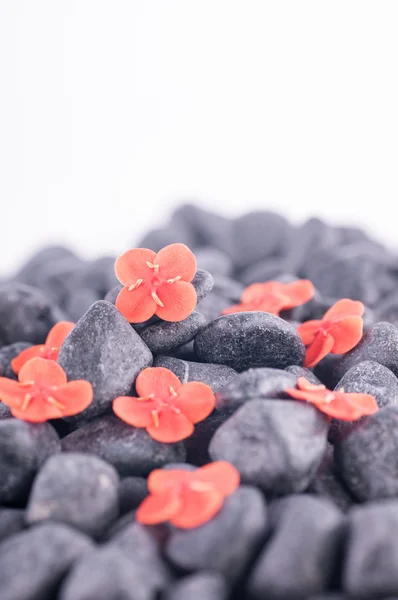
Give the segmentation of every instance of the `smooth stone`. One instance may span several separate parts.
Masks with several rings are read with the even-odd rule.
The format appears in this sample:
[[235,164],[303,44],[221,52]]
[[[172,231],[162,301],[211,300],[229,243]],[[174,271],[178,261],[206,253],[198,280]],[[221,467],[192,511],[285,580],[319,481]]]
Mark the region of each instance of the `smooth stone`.
[[146,479],[142,477],[135,477],[131,476],[121,479],[119,487],[119,505],[120,513],[124,514],[138,507],[148,494],[147,483]]
[[312,405],[302,402],[275,399],[267,401],[261,400],[252,400],[244,404],[223,424],[218,428],[210,443],[209,452],[212,460],[225,460],[230,462],[239,470],[243,483],[259,486],[270,496],[299,492],[306,489],[314,477],[326,450],[328,423],[327,418]]
[[66,302],[65,309],[71,321],[76,322],[80,319],[99,298],[97,293],[93,289],[83,287],[79,289],[73,290],[69,296],[68,300]]
[[210,272],[214,277],[219,275],[229,277],[233,271],[233,264],[228,255],[221,251],[210,247],[209,248],[203,247],[195,251],[195,254],[197,262],[198,268]]
[[214,285],[214,279],[212,275],[208,272],[202,269],[198,269],[192,281],[191,282],[195,289],[197,296],[197,303],[201,302],[211,291]]
[[95,456],[87,454],[63,452],[48,459],[38,474],[34,482],[27,507],[26,518],[28,524],[32,524],[46,520],[58,521],[72,526],[93,537],[99,537],[118,516],[119,494],[119,478],[115,469],[109,464]]
[[185,577],[171,585],[165,595],[165,600],[227,600],[228,596],[228,588],[227,583],[224,577],[218,573],[210,572],[203,572]]
[[12,414],[10,408],[6,405],[4,403],[0,402],[0,421],[12,418]]
[[12,344],[1,348],[0,349],[0,377],[6,377],[12,379],[17,380],[17,376],[14,372],[11,367],[11,361],[17,356],[24,350],[32,346],[32,344],[25,342],[16,342]]
[[0,542],[9,537],[21,531],[25,528],[25,511],[21,509],[11,508],[4,508],[0,507]]
[[172,532],[165,549],[166,557],[177,567],[186,571],[193,571],[212,570],[220,573],[230,580],[235,581],[242,575],[264,534],[266,525],[266,508],[264,500],[258,489],[242,486],[237,491],[227,498],[218,514],[202,526],[188,530],[180,530],[176,529]]
[[213,289],[214,293],[224,298],[231,303],[239,303],[243,292],[245,288],[241,283],[229,277],[218,275],[216,275]]
[[6,419],[0,421],[0,504],[24,503],[36,473],[47,458],[60,450],[60,442],[57,434],[50,424],[46,423],[38,424],[33,424],[17,419]]
[[184,444],[180,442],[172,444],[166,444],[154,441],[144,429],[133,428],[113,415],[105,415],[85,425],[63,438],[62,443],[62,451],[79,452],[86,452],[97,455],[114,466],[122,477],[127,476],[141,476],[146,477],[154,468],[160,468],[169,462],[184,462],[186,455]]
[[181,224],[185,224],[185,227],[195,239],[194,247],[198,247],[209,246],[218,249],[231,256],[234,242],[232,235],[232,221],[229,219],[217,213],[205,210],[194,204],[186,204],[177,208],[173,218],[177,220],[180,224],[180,231],[182,228]]
[[395,499],[375,503],[371,503],[352,509],[349,514],[347,542],[343,567],[342,588],[351,598],[391,598],[398,595],[398,571],[396,567],[398,563],[398,503]]
[[312,383],[316,385],[322,384],[321,382],[311,370],[305,367],[297,365],[292,365],[285,368],[285,371],[294,375],[298,379],[299,377],[303,377]]
[[71,422],[76,422],[99,415],[109,408],[116,397],[128,394],[139,372],[152,364],[152,354],[140,337],[116,308],[111,304],[105,301],[97,301],[78,322],[61,347],[59,353],[58,361],[65,371],[69,380],[83,379],[89,381],[93,385],[94,399],[90,406],[77,416],[68,418]]
[[175,243],[182,243],[191,248],[194,247],[195,243],[194,237],[187,231],[183,228],[177,226],[177,224],[172,224],[171,226],[150,230],[144,237],[140,239],[138,243],[134,243],[134,247],[145,248],[149,248],[155,252],[159,252],[163,248],[168,245]]
[[341,480],[338,475],[338,471],[334,462],[334,458],[333,453],[334,449],[332,444],[328,444],[327,450],[315,476],[308,489],[307,492],[320,496],[331,501],[344,513],[349,510],[355,501]]
[[225,412],[221,413],[215,410],[211,415],[204,420],[196,424],[194,431],[190,437],[184,440],[187,453],[187,459],[190,463],[201,466],[211,461],[209,453],[209,444],[216,431],[221,424],[225,422],[228,416]]
[[122,284],[118,283],[117,283],[108,291],[104,297],[104,300],[111,303],[111,304],[115,305],[115,304],[117,297],[124,286]]
[[183,384],[192,381],[198,381],[209,385],[215,393],[220,390],[238,374],[233,368],[224,365],[204,363],[200,363],[167,356],[160,356],[155,359],[154,366],[162,366],[174,372]]
[[382,408],[376,413],[363,419],[346,434],[336,441],[335,448],[335,460],[342,478],[350,492],[360,501],[367,501],[398,496],[398,405]]
[[45,523],[34,527],[26,531],[21,532],[5,540],[0,546],[0,568],[1,596],[2,600],[49,600],[56,597],[56,591],[63,577],[74,563],[81,559],[85,553],[91,554],[93,546],[89,538],[83,534],[63,524]]
[[283,506],[272,537],[258,558],[250,575],[248,588],[252,597],[259,600],[263,599],[278,600],[282,598],[305,598],[328,589],[337,563],[341,533],[342,516],[339,510],[328,500],[307,495],[292,495],[279,501]]
[[64,318],[64,314],[57,306],[53,305],[50,299],[39,289],[19,283],[9,282],[0,284],[0,342],[5,345],[9,345],[15,342],[28,342],[34,344],[39,344],[44,342],[49,331],[56,322]]
[[223,296],[220,295],[215,292],[211,292],[209,295],[199,302],[196,308],[206,319],[207,322],[211,322],[219,317],[224,309],[228,307],[232,303]]
[[337,391],[342,389],[348,393],[354,393],[369,394],[374,396],[380,408],[398,403],[398,379],[389,369],[374,361],[364,361],[354,366],[347,371],[335,388]]
[[196,354],[202,362],[226,364],[240,372],[254,367],[267,367],[283,369],[289,365],[302,363],[305,353],[305,348],[300,338],[292,326],[278,317],[262,312],[246,312],[222,316],[208,324],[196,337],[194,347]]
[[278,276],[285,271],[286,265],[286,258],[278,256],[269,258],[266,261],[262,260],[255,262],[244,269],[239,275],[239,279],[243,284],[247,286],[253,283],[264,282],[272,280],[278,280]]
[[206,320],[204,316],[197,312],[192,312],[185,320],[177,322],[171,322],[161,321],[145,328],[141,336],[141,338],[147,346],[151,352],[157,354],[169,351],[191,341],[206,324]]

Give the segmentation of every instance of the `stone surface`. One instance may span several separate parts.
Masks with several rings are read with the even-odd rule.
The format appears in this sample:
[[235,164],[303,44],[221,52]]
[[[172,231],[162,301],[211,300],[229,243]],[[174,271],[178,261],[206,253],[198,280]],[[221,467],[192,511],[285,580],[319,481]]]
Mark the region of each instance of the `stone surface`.
[[0,542],[6,538],[11,536],[15,534],[24,529],[25,525],[24,510],[20,509],[10,508],[0,508]]
[[84,418],[91,418],[106,411],[117,396],[128,394],[139,372],[152,364],[152,355],[148,348],[127,321],[115,307],[106,301],[97,301],[78,322],[61,347],[59,354],[58,361],[65,371],[69,380],[84,379],[93,384],[94,398],[90,406],[77,416],[67,418],[73,422],[80,421]]
[[177,322],[171,322],[161,321],[145,328],[141,335],[141,338],[152,353],[157,354],[166,352],[193,340],[197,333],[206,325],[206,320],[204,316],[197,312],[192,312],[185,320]]
[[191,283],[194,287],[197,295],[197,303],[204,299],[211,291],[214,285],[214,279],[212,275],[208,272],[202,269],[198,269]]
[[389,369],[374,361],[364,361],[349,369],[334,389],[339,390],[343,388],[345,392],[368,394],[374,396],[380,408],[386,406],[393,405],[398,403],[398,379]]
[[228,596],[228,589],[226,581],[224,577],[217,573],[213,573],[209,571],[200,573],[186,577],[173,584],[167,591],[165,595],[165,600],[227,600]]
[[1,348],[0,349],[0,377],[5,377],[17,380],[17,377],[13,371],[11,367],[11,361],[23,351],[32,345],[30,343],[22,342],[16,342],[12,344]]
[[215,393],[222,388],[236,376],[237,372],[233,369],[224,365],[200,363],[166,356],[160,356],[155,359],[154,366],[162,366],[174,372],[183,384],[192,381],[199,381],[209,385]]
[[121,476],[147,476],[153,469],[162,467],[169,462],[184,462],[186,454],[183,443],[165,444],[153,440],[145,430],[134,428],[112,415],[105,415],[81,427],[62,439],[62,447],[64,451],[77,452],[87,452],[99,456],[114,466]]
[[311,405],[302,402],[274,399],[276,400],[252,400],[246,403],[223,424],[218,428],[211,441],[209,448],[210,457],[214,460],[228,460],[240,471],[242,482],[259,486],[270,496],[303,491],[313,479],[326,449],[328,425],[326,417]]
[[197,261],[198,269],[206,270],[214,276],[231,276],[233,269],[233,265],[231,259],[223,252],[214,248],[206,248],[204,247],[194,251]]
[[121,479],[119,487],[119,505],[120,513],[124,514],[134,509],[136,509],[148,494],[147,483],[146,479],[142,477],[135,477],[132,476]]
[[319,385],[321,382],[311,370],[299,365],[292,365],[285,368],[285,371],[294,375],[297,379],[302,376],[315,385]]
[[249,312],[245,313],[236,313],[220,317],[207,325],[195,338],[194,349],[200,360],[204,362],[225,364],[239,371],[243,371],[253,367],[270,367],[282,369],[293,364],[302,364],[305,352],[304,345],[295,330],[286,322],[276,316],[260,312]]

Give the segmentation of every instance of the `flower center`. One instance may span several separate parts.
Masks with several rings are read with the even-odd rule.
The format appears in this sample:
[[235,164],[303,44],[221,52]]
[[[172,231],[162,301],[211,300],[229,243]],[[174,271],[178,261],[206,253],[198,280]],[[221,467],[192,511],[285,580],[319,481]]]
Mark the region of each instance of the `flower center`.
[[159,426],[159,417],[163,410],[170,410],[176,414],[181,414],[181,410],[175,405],[175,400],[177,396],[177,393],[171,385],[168,390],[170,392],[168,396],[161,397],[151,394],[146,397],[137,398],[138,401],[147,401],[151,400],[155,404],[155,408],[152,409],[151,414],[154,425],[157,429]]
[[[165,283],[170,284],[174,283],[182,278],[180,275],[173,278],[167,279],[162,278],[160,274],[160,265],[146,261],[146,264],[149,269],[152,270],[153,274],[146,282],[148,284],[152,298],[158,306],[164,308],[164,304],[158,295],[158,288]],[[144,282],[144,278],[138,278],[136,282],[129,286],[129,291],[132,291],[140,286]]]
[[55,406],[61,410],[65,410],[65,406],[56,400],[51,394],[56,388],[56,386],[42,386],[38,385],[33,382],[28,381],[20,385],[27,388],[27,391],[20,407],[20,411],[26,411],[32,402],[47,402]]

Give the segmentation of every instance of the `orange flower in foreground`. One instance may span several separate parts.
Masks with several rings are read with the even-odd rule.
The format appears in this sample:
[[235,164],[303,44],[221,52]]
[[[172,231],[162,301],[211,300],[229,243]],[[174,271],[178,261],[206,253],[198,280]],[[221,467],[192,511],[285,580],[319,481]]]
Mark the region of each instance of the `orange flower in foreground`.
[[128,321],[134,323],[146,321],[155,314],[163,320],[174,322],[183,320],[189,316],[196,306],[197,298],[195,290],[191,282],[196,272],[196,260],[194,255],[185,244],[177,243],[166,246],[156,254],[153,250],[138,248],[130,250],[117,258],[115,264],[115,272],[119,281],[125,286],[118,295],[115,305]]
[[303,304],[310,300],[314,294],[314,287],[310,280],[298,280],[291,283],[282,283],[274,281],[270,281],[265,283],[255,283],[247,287],[242,295],[240,304],[234,305],[224,310],[222,314],[229,314],[238,312],[257,311],[262,311],[277,315],[283,310],[287,310]]
[[194,424],[203,420],[213,411],[215,404],[215,398],[212,389],[204,383],[198,382],[190,382],[183,385],[174,373],[163,367],[145,368],[138,376],[136,382],[136,389],[139,397],[117,397],[113,403],[113,409],[117,416],[129,424],[139,428],[146,428],[151,437],[160,442],[171,443],[183,440],[191,435],[194,430]]
[[92,386],[89,382],[81,380],[67,382],[67,377],[61,366],[54,361],[36,357],[28,361],[21,369],[18,376],[19,382],[0,376],[0,400],[10,407],[13,416],[31,422],[42,422],[53,419],[74,415],[84,410],[91,403],[93,396]]
[[331,417],[346,421],[355,421],[363,416],[370,415],[378,411],[378,406],[374,397],[368,394],[354,393],[344,393],[343,389],[339,391],[330,391],[323,385],[315,385],[311,383],[303,377],[299,377],[297,384],[299,389],[287,389],[286,392],[295,399],[306,401],[313,404],[322,412]]
[[357,345],[362,336],[363,330],[363,324],[362,315],[364,311],[364,305],[359,301],[355,301],[348,299],[341,299],[334,304],[325,314],[321,320],[310,320],[300,325],[297,330],[304,344],[307,348],[305,357],[304,366],[308,367],[312,367],[319,363],[329,352],[333,354],[343,354],[347,352]]
[[14,372],[18,374],[23,365],[29,360],[35,357],[39,357],[50,360],[57,360],[60,347],[74,326],[74,323],[65,321],[61,321],[56,323],[49,332],[46,339],[45,344],[33,346],[24,350],[16,357],[11,362],[11,366]]
[[143,524],[150,525],[170,521],[174,526],[185,529],[195,528],[209,521],[221,508],[226,497],[232,494],[239,487],[240,475],[236,468],[228,462],[219,461],[211,463],[193,471],[175,469],[175,470],[156,469],[148,476],[148,487],[150,494],[140,505],[136,514],[137,521]]

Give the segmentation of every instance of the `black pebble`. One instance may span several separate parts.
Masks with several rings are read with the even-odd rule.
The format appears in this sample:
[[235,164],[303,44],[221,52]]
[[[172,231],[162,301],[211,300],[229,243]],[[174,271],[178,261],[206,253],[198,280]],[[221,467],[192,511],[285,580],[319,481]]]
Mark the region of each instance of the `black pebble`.
[[213,573],[209,571],[200,573],[183,578],[170,586],[165,595],[165,600],[227,600],[228,596],[228,587],[225,578],[218,573]]
[[322,384],[321,382],[311,370],[301,366],[296,365],[292,365],[285,368],[286,371],[294,375],[298,378],[303,377],[312,383],[316,385]]
[[369,394],[374,396],[380,408],[398,403],[398,379],[388,368],[374,361],[363,361],[349,369],[334,389],[339,390],[343,389],[346,393],[356,393]]
[[132,476],[121,479],[119,487],[119,503],[120,513],[124,514],[132,510],[136,509],[148,494],[147,483],[146,479],[142,477],[135,477]]
[[204,299],[211,291],[214,285],[214,279],[212,275],[208,272],[202,269],[198,269],[191,283],[194,287],[197,295],[197,303]]
[[11,361],[17,356],[24,350],[29,347],[31,347],[31,343],[21,342],[16,342],[12,344],[1,348],[0,349],[0,377],[5,377],[16,380],[18,379],[11,367]]
[[209,385],[215,393],[221,389],[237,375],[236,371],[230,367],[224,365],[200,363],[167,356],[160,356],[155,359],[154,366],[162,366],[174,372],[183,384],[192,381],[198,381]]
[[15,534],[24,529],[25,525],[25,514],[24,510],[20,509],[12,508],[0,508],[0,542],[6,538],[11,536]]
[[161,321],[145,328],[141,335],[141,338],[152,353],[157,354],[166,352],[193,340],[197,333],[206,325],[206,318],[197,312],[192,312],[185,320],[177,322],[169,322]]

